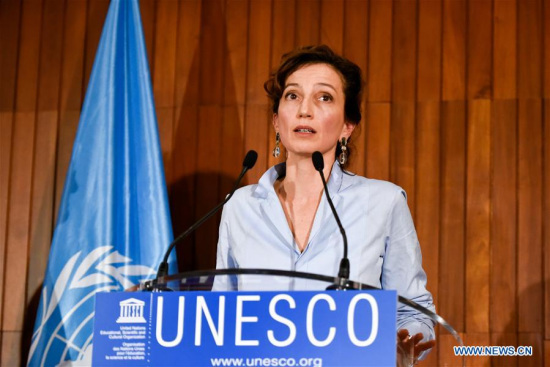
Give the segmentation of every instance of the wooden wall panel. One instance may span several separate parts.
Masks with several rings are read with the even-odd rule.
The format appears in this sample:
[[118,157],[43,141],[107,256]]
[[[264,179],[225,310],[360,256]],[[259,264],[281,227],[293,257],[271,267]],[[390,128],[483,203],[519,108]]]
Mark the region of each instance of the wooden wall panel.
[[295,33],[296,46],[305,46],[317,44],[320,42],[320,22],[321,0],[298,1],[296,3],[296,24],[295,28],[296,34]]
[[[543,148],[544,154],[543,162],[544,198],[544,207],[543,216],[544,220],[543,225],[543,240],[544,246],[543,250],[544,254],[544,300],[545,330],[544,334],[545,340],[550,340],[550,317],[547,316],[550,314],[550,144],[548,143],[550,140],[550,99],[544,99],[543,117],[544,121],[543,129],[544,133],[543,138],[544,144]],[[550,342],[546,342],[547,348],[547,356],[550,352]],[[550,361],[550,358],[546,360]]]
[[268,105],[263,86],[269,75],[270,69],[271,28],[270,23],[272,16],[272,1],[266,1],[260,2],[250,1],[250,13],[255,15],[250,18],[250,23],[248,35],[247,75],[246,96],[247,102],[245,120],[244,143],[245,149],[253,149],[257,151],[259,158],[253,170],[247,174],[249,182],[257,182],[267,168],[268,156],[271,152],[267,148],[274,140],[273,129],[270,125],[271,121],[267,118],[273,114],[268,113]]
[[[206,214],[219,201],[217,195],[219,191],[219,179],[216,173],[220,171],[222,118],[223,88],[225,64],[224,33],[224,13],[225,1],[218,0],[210,2],[210,6],[201,8],[201,25],[199,85],[199,100],[197,146],[197,173],[195,177],[195,194],[200,204],[195,206],[195,217],[199,218]],[[202,268],[212,268],[215,264],[215,255],[217,235],[217,225],[212,221],[208,221],[195,234],[195,240],[201,247],[201,254],[206,256],[197,256],[197,265]]]
[[[299,45],[326,43],[361,66],[366,80],[361,128],[354,137],[355,155],[351,170],[369,177],[394,181],[406,189],[423,252],[424,266],[438,312],[458,329],[468,345],[533,345],[535,357],[467,357],[470,366],[547,365],[550,359],[550,180],[550,103],[549,0],[281,0],[141,0],[142,18],[154,89],[174,230],[176,236],[222,199],[239,171],[244,153],[251,148],[259,151],[258,163],[244,180],[254,184],[266,168],[283,159],[273,159],[274,134],[263,84],[284,53]],[[84,95],[110,0],[36,0],[20,1],[0,0],[0,321],[1,365],[19,365],[25,357],[39,291]],[[214,267],[219,215],[177,248],[181,271]],[[458,366],[463,359],[454,356],[452,336],[439,329],[437,348],[421,366]]]
[[153,54],[155,45],[154,42],[154,36],[155,30],[154,30],[156,14],[155,0],[140,0],[140,9],[145,42],[146,44],[149,66],[151,70],[154,70],[154,61]]
[[[368,70],[368,27],[369,21],[368,2],[364,1],[346,2],[345,15],[342,19],[344,24],[343,51],[340,53],[355,63],[365,72]],[[365,118],[363,118],[351,137],[350,146],[354,152],[366,152]],[[357,154],[353,153],[350,163],[349,170],[359,175],[365,176],[365,154]],[[365,116],[366,100],[366,96],[362,95],[362,115]],[[357,47],[361,45],[364,47]]]
[[[26,298],[31,303],[28,312],[34,314],[38,306],[38,302],[44,275],[47,264],[42,260],[48,257],[53,230],[54,220],[53,216],[55,184],[54,178],[56,155],[57,135],[59,115],[58,111],[60,91],[62,46],[64,21],[64,3],[54,0],[46,0],[44,3],[40,55],[35,141],[33,163],[33,171],[30,219],[30,243],[29,250],[32,255],[28,261],[28,274]],[[33,326],[27,320],[25,330]]]
[[[547,99],[550,98],[550,22],[544,20],[542,24],[543,26],[543,66],[544,70],[543,71],[544,78],[543,85],[543,97]],[[548,0],[545,0],[543,4],[543,9],[542,14],[543,20],[550,19],[550,4]]]
[[466,104],[462,101],[450,101],[442,103],[441,128],[441,195],[440,230],[438,306],[439,310],[458,331],[464,331],[465,319],[464,305],[465,295],[465,201],[466,189],[465,185],[466,169]]
[[[10,297],[3,297],[2,316],[2,331],[20,332],[23,328],[25,310],[21,305],[26,305],[26,288],[27,276],[26,272],[30,235],[30,218],[33,156],[38,80],[41,22],[42,22],[42,2],[30,1],[22,4],[21,13],[21,36],[18,57],[15,100],[15,110],[13,126],[11,161],[9,185],[8,210],[5,257],[3,256],[5,273],[3,292]],[[5,334],[2,340],[2,353],[8,352],[7,346],[12,343],[16,357],[21,347],[12,341]]]
[[228,1],[226,7],[226,28],[227,52],[224,79],[224,110],[222,132],[222,146],[221,171],[223,175],[220,187],[220,199],[229,193],[234,185],[234,181],[242,168],[242,160],[246,153],[244,143],[244,118],[246,98],[246,70],[239,66],[247,64],[248,44],[248,19],[249,1]]
[[417,100],[422,101],[439,101],[441,94],[441,40],[442,36],[441,33],[442,21],[441,16],[442,6],[441,2],[436,2],[429,0],[419,0],[418,9],[418,47],[417,84]]
[[388,102],[391,100],[392,62],[392,35],[393,13],[393,2],[382,0],[371,0],[369,3],[369,48],[368,53],[369,57],[368,64],[368,69],[363,71],[367,74],[367,83],[366,92],[368,96],[368,101],[379,102]]
[[515,333],[517,329],[516,266],[517,250],[517,194],[516,190],[517,176],[517,107],[516,101],[503,101],[495,100],[493,106],[493,123],[491,127],[492,174],[491,181],[491,197],[496,199],[491,200],[491,231],[490,235],[492,244],[491,249],[491,264],[500,264],[491,268],[490,300],[490,325],[492,333]]
[[[282,1],[273,1],[272,9],[271,28],[272,36],[270,42],[271,43],[269,72],[270,74],[276,69],[280,62],[283,55],[290,51],[295,47],[296,25],[296,0]],[[279,158],[272,157],[272,152],[275,147],[275,132],[271,122],[273,113],[270,106],[268,106],[267,116],[268,124],[268,143],[267,147],[268,161],[268,166],[272,166],[282,161],[286,153],[283,146],[281,148],[281,153]],[[251,176],[247,176],[247,182],[253,183]]]
[[172,162],[174,119],[174,113],[173,106],[175,106],[176,56],[178,28],[179,2],[167,0],[159,0],[156,5],[156,23],[154,47],[154,61],[155,69],[149,69],[152,77],[159,134],[162,150],[164,165],[167,169],[165,171],[165,176],[167,183],[172,183]]
[[[416,82],[415,78],[416,72],[416,58],[417,6],[416,1],[403,0],[394,2],[393,19],[392,43],[394,46],[392,50],[392,99],[391,142],[390,179],[409,192],[414,192],[415,162],[415,104]],[[415,200],[414,196],[408,196],[408,203],[414,217]]]
[[518,327],[518,332],[537,333],[542,333],[543,319],[543,299],[542,295],[544,278],[542,272],[542,193],[542,106],[540,100],[520,100],[518,108],[518,231],[517,269]]
[[[333,49],[337,53],[342,54],[344,46],[344,29],[347,24],[347,20],[344,16],[344,0],[321,0],[320,9],[320,17],[321,21],[320,30],[320,37],[319,42],[327,45]],[[359,34],[363,33],[361,27],[366,25],[364,22],[363,24],[358,24],[357,30]],[[356,13],[361,14],[362,12],[360,8],[356,8]]]
[[467,333],[489,333],[490,329],[489,321],[490,310],[489,305],[491,261],[490,256],[490,222],[491,186],[490,188],[491,168],[491,102],[487,100],[474,100],[469,102],[468,109],[467,145],[466,220],[466,282],[465,329]]
[[[179,11],[175,71],[174,121],[172,138],[173,156],[171,169],[172,184],[168,187],[174,237],[182,233],[196,221],[195,209],[196,203],[201,201],[195,196],[195,175],[197,164],[198,146],[198,129],[200,58],[201,16],[201,0],[179,2],[178,13]],[[192,239],[179,244],[176,249],[180,271],[194,269],[197,256]]]
[[87,18],[85,23],[86,25],[85,51],[84,68],[84,79],[83,86],[84,90],[87,88],[93,65],[95,58],[95,52],[99,43],[99,42],[103,28],[103,24],[109,7],[109,0],[87,0]]
[[443,0],[443,13],[442,17],[443,31],[442,58],[443,56],[442,71],[442,99],[446,101],[451,100],[463,100],[465,96],[466,68],[466,14],[467,2],[463,1],[447,0]]
[[492,16],[493,0],[469,0],[467,5],[468,11],[468,17],[467,42],[468,46],[467,69],[467,99],[489,99],[492,95],[492,37]]
[[436,101],[417,102],[417,127],[416,178],[414,195],[417,201],[415,222],[423,256],[423,265],[428,277],[428,289],[434,297],[436,308],[438,307],[438,299],[439,248],[440,222],[433,219],[440,217],[440,168],[441,164],[440,159],[441,146],[440,141],[441,132],[440,113],[440,103]]
[[57,219],[58,207],[61,200],[66,174],[71,156],[73,143],[76,133],[81,106],[83,102],[84,77],[84,62],[86,34],[87,4],[85,0],[67,2],[65,8],[62,59],[59,117],[57,153],[56,154],[55,187],[55,203],[54,220]]
[[[0,253],[2,260],[6,255],[6,236],[8,229],[8,222],[10,186],[11,158],[14,111],[16,86],[17,58],[18,53],[21,3],[2,1],[0,5],[0,49],[4,50],[0,54],[0,176]],[[3,331],[3,305],[4,295],[5,261],[1,260],[0,265],[0,327]],[[2,334],[0,334],[0,343],[2,343]]]
[[494,39],[493,50],[493,95],[495,99],[511,99],[516,97],[517,73],[516,74],[517,64],[517,7],[516,0],[511,0],[507,1],[497,1],[493,2],[494,11],[493,30]]
[[366,169],[367,177],[384,180],[389,180],[390,174],[390,145],[391,109],[390,103],[368,103],[366,109],[364,116],[365,116],[364,126],[366,138]]
[[542,47],[542,0],[527,0],[518,2],[518,98],[542,98],[542,93]]

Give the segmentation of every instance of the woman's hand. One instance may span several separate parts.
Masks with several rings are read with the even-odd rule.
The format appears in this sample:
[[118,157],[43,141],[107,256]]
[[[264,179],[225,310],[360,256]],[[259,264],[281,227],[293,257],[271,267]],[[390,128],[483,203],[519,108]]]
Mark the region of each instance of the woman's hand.
[[408,367],[416,364],[421,353],[435,346],[435,340],[431,340],[426,342],[420,342],[423,338],[423,333],[418,333],[412,336],[410,336],[407,329],[400,329],[397,334],[397,366],[402,367]]

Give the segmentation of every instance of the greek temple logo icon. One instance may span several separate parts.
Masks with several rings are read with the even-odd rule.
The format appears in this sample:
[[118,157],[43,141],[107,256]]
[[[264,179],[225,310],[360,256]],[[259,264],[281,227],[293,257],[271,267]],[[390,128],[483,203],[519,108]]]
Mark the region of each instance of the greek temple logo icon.
[[143,316],[143,311],[145,302],[134,298],[130,298],[119,303],[120,309],[120,315],[116,321],[118,323],[145,323],[146,321]]

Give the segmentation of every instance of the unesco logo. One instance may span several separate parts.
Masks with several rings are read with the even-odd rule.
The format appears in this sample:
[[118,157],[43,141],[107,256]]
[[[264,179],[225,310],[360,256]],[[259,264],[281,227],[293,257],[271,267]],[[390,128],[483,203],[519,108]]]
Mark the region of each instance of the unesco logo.
[[145,302],[134,298],[132,298],[119,302],[120,311],[120,315],[115,322],[119,323],[145,323],[146,321],[143,316],[143,313]]

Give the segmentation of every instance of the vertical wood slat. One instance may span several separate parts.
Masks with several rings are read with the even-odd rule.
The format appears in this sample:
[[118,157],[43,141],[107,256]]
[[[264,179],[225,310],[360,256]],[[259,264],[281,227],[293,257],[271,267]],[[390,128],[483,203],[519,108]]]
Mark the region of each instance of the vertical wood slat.
[[[168,185],[173,231],[175,237],[182,233],[196,221],[194,209],[196,205],[194,173],[197,167],[199,91],[201,18],[201,0],[179,2],[178,15],[175,73],[175,84],[172,151],[171,184]],[[189,243],[191,241],[185,241],[177,246],[176,251],[178,259],[179,271],[189,271],[195,269],[196,253],[194,246]]]
[[465,328],[468,334],[473,333],[490,333],[489,316],[490,272],[491,268],[490,249],[491,240],[490,235],[490,181],[491,173],[490,169],[491,145],[491,102],[487,100],[471,100],[468,104],[467,162],[466,228],[466,285]]
[[442,5],[439,1],[435,2],[430,0],[419,0],[418,11],[418,52],[417,91],[417,101],[439,101],[441,93],[441,37],[442,21],[441,17]]
[[42,2],[30,1],[22,4],[20,30],[21,34],[18,56],[15,101],[15,111],[13,123],[9,186],[8,209],[6,239],[5,259],[3,292],[10,297],[2,297],[2,330],[1,347],[2,355],[8,355],[2,358],[2,362],[20,364],[21,344],[14,341],[20,341],[24,324],[24,315],[25,309],[21,306],[27,304],[26,291],[27,276],[26,271],[30,237],[29,229],[31,220],[30,216],[32,204],[31,197],[35,126],[37,98],[40,42],[40,33],[42,21]]
[[[319,43],[326,44],[339,54],[343,54],[344,42],[344,28],[346,24],[346,19],[344,19],[344,0],[321,0],[320,7],[320,30]],[[360,13],[359,8],[356,12]]]
[[392,46],[392,101],[397,102],[415,100],[416,67],[417,15],[418,8],[417,1],[403,0],[394,1],[393,17]]
[[[211,208],[215,206],[219,199],[216,195],[219,191],[219,178],[216,173],[220,168],[222,112],[225,52],[224,46],[224,11],[225,1],[217,0],[210,2],[209,7],[203,7],[201,12],[200,71],[199,88],[200,92],[197,142],[199,151],[197,155],[197,171],[195,180],[196,196],[195,217],[200,218]],[[210,268],[214,266],[217,225],[212,221],[208,221],[195,233],[195,241],[202,248],[197,260],[198,266],[202,268]]]
[[493,33],[494,37],[493,44],[493,97],[496,99],[511,99],[516,97],[517,93],[516,89],[517,81],[517,59],[516,55],[517,45],[517,23],[516,0],[508,1],[493,1],[494,10],[493,27]]
[[62,58],[58,137],[56,158],[55,191],[55,207],[54,220],[56,219],[60,203],[66,175],[71,155],[74,138],[76,134],[80,112],[80,108],[83,100],[83,81],[84,77],[87,6],[86,0],[66,2],[64,21],[64,28]]
[[22,330],[24,310],[21,306],[26,304],[26,264],[28,253],[31,200],[33,149],[34,145],[35,113],[37,98],[41,22],[42,18],[42,2],[29,2],[22,4],[21,27],[21,36],[17,69],[15,111],[13,127],[13,141],[11,155],[10,194],[8,200],[8,217],[6,239],[4,293],[11,296],[3,299],[3,329],[9,331],[17,331]]
[[[543,21],[543,66],[544,68],[543,73],[544,77],[543,86],[543,98],[550,99],[550,22],[546,21]],[[548,0],[544,0],[543,7],[542,17],[546,20],[550,19],[550,4]]]
[[[4,292],[6,237],[8,229],[9,198],[10,190],[9,184],[11,167],[12,143],[15,98],[16,90],[17,54],[20,29],[20,22],[21,4],[17,2],[11,2],[1,1],[0,6],[0,47],[3,51],[0,54],[0,165],[0,253],[1,257],[0,264],[0,329],[3,330],[3,308]],[[0,334],[0,349],[2,344],[2,338]],[[2,363],[2,358],[0,354],[0,363]]]
[[[517,329],[516,284],[516,230],[517,194],[516,190],[517,174],[517,151],[516,136],[517,106],[515,101],[506,101],[494,100],[492,114],[494,123],[491,127],[492,172],[491,185],[491,197],[500,199],[491,201],[491,231],[490,236],[492,244],[491,249],[491,263],[500,265],[491,267],[490,298],[490,327],[492,333],[515,333]],[[492,344],[495,345],[515,345],[511,344]]]
[[253,149],[257,151],[259,159],[253,171],[248,173],[249,182],[257,182],[266,169],[269,160],[267,147],[273,140],[273,135],[268,133],[273,130],[269,127],[268,116],[272,115],[268,112],[267,99],[262,86],[269,76],[271,40],[272,1],[255,2],[251,0],[249,13],[255,15],[250,20],[248,34],[247,76],[246,89],[245,131],[244,144],[246,150]]
[[295,44],[296,24],[296,0],[290,0],[282,2],[274,0],[272,8],[272,25],[271,29],[272,33],[270,57],[270,71],[275,70],[280,63],[282,55],[292,50]]
[[298,47],[318,44],[320,40],[320,7],[321,3],[320,0],[300,1],[296,1],[296,11],[295,40]]
[[544,172],[544,210],[543,214],[544,222],[543,226],[544,244],[544,285],[544,302],[545,308],[544,312],[545,318],[545,328],[544,337],[546,341],[546,359],[547,363],[550,362],[550,317],[547,315],[550,315],[550,142],[550,99],[545,99],[544,104],[543,113],[544,125],[543,129],[544,133],[544,160],[543,158],[544,166],[543,168]]
[[[270,73],[274,72],[280,63],[282,56],[294,49],[296,29],[296,0],[282,1],[274,1],[272,7],[272,19],[271,32],[272,30],[270,57]],[[268,143],[267,147],[268,161],[267,165],[272,166],[281,162],[284,158],[286,153],[283,146],[281,146],[281,153],[279,158],[275,158],[271,154],[275,146],[275,133],[271,122],[273,113],[269,105],[267,114],[268,124]],[[253,179],[247,176],[247,182],[254,183]]]
[[[417,2],[404,0],[394,2],[392,41],[393,46],[392,55],[392,100],[390,177],[392,181],[402,187],[408,192],[413,193],[415,189],[414,183],[415,171],[415,117],[416,69],[416,44],[417,24],[416,20]],[[415,197],[409,194],[408,203],[414,218],[415,208]]]
[[442,99],[446,101],[453,100],[463,100],[465,95],[466,69],[466,8],[467,2],[463,1],[443,0],[443,38],[442,55],[443,59],[442,70]]
[[[417,201],[415,224],[423,255],[423,267],[426,272],[428,281],[427,288],[432,293],[437,311],[439,298],[438,287],[439,236],[440,232],[439,223],[435,218],[439,218],[440,214],[440,137],[441,133],[440,112],[440,103],[436,101],[417,102],[417,156],[415,191],[414,195]],[[438,363],[434,359],[433,363]]]
[[460,332],[464,331],[465,261],[464,257],[465,201],[466,148],[465,143],[466,139],[466,107],[464,101],[450,101],[442,103],[441,138],[441,196],[440,229],[439,276],[439,311],[442,315],[446,315],[448,321]]
[[[172,145],[171,155],[176,158],[172,162],[171,184],[167,185],[169,190],[170,206],[174,236],[179,235],[195,221],[195,198],[192,194],[195,190],[195,181],[193,175],[196,169],[197,157],[197,151],[199,88],[199,80],[201,20],[201,0],[179,2],[178,11],[175,75]],[[192,270],[195,259],[194,248],[188,242],[180,243],[176,250],[181,271]]]
[[221,168],[222,178],[220,186],[220,199],[232,190],[233,183],[242,167],[242,161],[245,153],[244,140],[244,116],[246,96],[246,68],[240,67],[247,64],[248,38],[248,14],[249,6],[248,1],[232,1],[226,3],[226,32],[227,52],[224,79],[224,101],[222,134],[221,159]]
[[[438,1],[420,0],[418,4],[418,18],[416,92],[416,146],[415,195],[417,204],[415,208],[415,222],[423,256],[423,267],[426,272],[428,281],[427,288],[432,294],[437,312],[439,312],[439,251],[440,222],[434,218],[440,218],[440,188],[441,112],[440,108],[441,82],[441,55],[442,3]],[[424,363],[428,365],[439,365],[438,357],[440,347],[431,352]]]
[[542,48],[542,0],[518,1],[518,47],[517,51],[518,63],[518,98],[542,98]]
[[467,55],[467,99],[489,99],[492,95],[492,78],[491,74],[492,70],[492,15],[492,0],[468,0],[468,18],[467,41],[468,46]]
[[85,41],[85,53],[83,92],[87,89],[97,48],[99,44],[100,39],[110,2],[109,0],[87,0],[86,36]]
[[[368,22],[369,18],[368,13],[368,2],[364,1],[348,1],[345,5],[343,20],[344,24],[344,40],[343,49],[341,53],[347,58],[354,62],[360,67],[363,72],[364,79],[368,64]],[[354,150],[350,163],[350,171],[362,176],[366,175],[365,174],[366,136],[365,131],[366,95],[362,96],[362,120],[352,135],[350,143]],[[365,45],[359,48],[358,45]]]
[[161,0],[156,3],[156,22],[155,37],[154,62],[155,68],[150,71],[152,76],[158,127],[163,159],[165,170],[165,178],[168,185],[172,182],[173,171],[172,162],[174,119],[174,114],[173,107],[175,103],[176,50],[177,42],[178,20],[178,8],[179,2],[165,0]]
[[0,350],[1,361],[3,366],[19,366],[23,364],[20,357],[20,345],[22,334],[22,332],[18,331],[4,331],[3,329],[0,339],[2,343]]
[[[64,3],[54,0],[45,0],[41,34],[42,35],[38,89],[38,109],[36,126],[33,173],[31,218],[30,237],[30,251],[33,255],[28,260],[27,300],[31,303],[31,309],[33,313],[38,302],[46,266],[43,259],[48,257],[53,226],[55,181],[54,183],[58,121],[59,115],[58,111],[60,92],[62,44],[63,38],[64,14]],[[29,323],[25,329],[32,329]],[[26,336],[31,336],[28,331]]]
[[[393,102],[391,110],[390,141],[390,176],[389,180],[402,187],[407,192],[412,194],[415,190],[415,151],[416,147],[415,114],[415,101],[406,102]],[[415,203],[416,199],[413,195],[409,195],[407,199],[408,204],[414,219],[415,215]]]
[[517,270],[518,328],[518,332],[542,332],[543,318],[543,284],[544,280],[542,272],[542,207],[541,199],[543,194],[542,187],[542,106],[540,100],[520,100],[518,108],[518,231]]
[[371,0],[369,3],[369,41],[367,79],[366,93],[368,101],[373,102],[388,102],[391,100],[392,62],[392,44],[393,2],[382,0]]
[[154,39],[154,34],[156,13],[155,9],[156,7],[155,0],[142,0],[139,2],[140,8],[140,12],[142,21],[145,44],[146,44],[147,56],[149,63],[150,70],[154,70],[154,46],[155,48]]
[[391,107],[390,103],[368,103],[366,107],[364,126],[366,138],[366,177],[384,180],[389,180],[390,174],[390,143],[391,111]]

